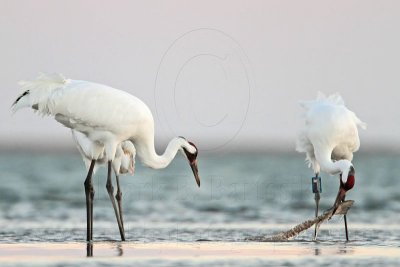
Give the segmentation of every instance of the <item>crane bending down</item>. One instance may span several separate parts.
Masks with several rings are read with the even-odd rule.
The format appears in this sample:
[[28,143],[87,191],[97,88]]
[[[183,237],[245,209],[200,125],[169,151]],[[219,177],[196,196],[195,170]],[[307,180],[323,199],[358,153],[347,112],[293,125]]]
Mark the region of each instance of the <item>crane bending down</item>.
[[[116,177],[117,187],[115,198],[117,200],[118,210],[117,209],[113,195],[114,190],[111,181],[107,181],[106,187],[115,213],[122,241],[125,241],[125,237],[122,206],[121,199],[122,201],[122,192],[120,188],[119,176],[128,173],[134,175],[136,150],[131,141],[124,141],[117,146],[115,157],[111,164]],[[83,134],[72,129],[72,136],[83,159],[87,170],[89,170],[93,159],[101,149],[97,150],[100,147],[93,143]],[[93,174],[96,172],[97,166],[106,164],[106,157],[103,149],[95,161],[97,165],[94,165]]]
[[[138,157],[143,164],[154,169],[166,168],[174,158],[177,152],[181,151],[188,160],[198,186],[200,186],[200,178],[198,173],[197,160],[198,150],[196,146],[182,137],[172,138],[162,156],[156,153],[154,145],[154,122],[152,114],[148,107],[141,100],[126,92],[108,86],[86,81],[65,79],[61,74],[41,74],[36,80],[20,82],[23,92],[13,103],[12,108],[14,112],[24,107],[30,107],[40,114],[53,116],[60,123],[69,128],[82,133],[97,147],[94,151],[104,151],[105,158],[107,162],[108,172],[107,181],[111,181],[111,164],[115,157],[118,144],[126,140],[130,141],[134,144]],[[87,213],[87,241],[93,241],[93,206],[94,190],[92,179],[94,165],[101,153],[99,152],[92,159],[88,173],[84,184],[85,188]]]
[[[335,175],[339,174],[339,191],[333,207],[334,209],[333,215],[336,209],[341,202],[345,200],[345,196],[347,191],[353,188],[355,181],[355,169],[352,163],[353,155],[360,147],[360,142],[358,134],[358,127],[365,129],[366,125],[357,117],[355,113],[347,109],[342,98],[339,94],[334,94],[327,97],[320,92],[316,100],[300,102],[306,110],[305,115],[305,124],[297,139],[296,151],[306,153],[306,160],[313,169],[317,178],[322,170],[331,175]],[[319,192],[316,198],[316,217],[318,216],[318,212]],[[346,215],[344,216],[346,232],[346,237],[348,240]],[[317,231],[316,227],[314,235],[314,239],[316,239]]]

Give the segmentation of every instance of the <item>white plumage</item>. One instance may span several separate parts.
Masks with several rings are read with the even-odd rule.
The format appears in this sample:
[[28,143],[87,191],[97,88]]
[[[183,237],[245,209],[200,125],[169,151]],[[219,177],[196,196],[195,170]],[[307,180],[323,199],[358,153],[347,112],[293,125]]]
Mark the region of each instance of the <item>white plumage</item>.
[[305,109],[304,127],[299,134],[296,145],[296,151],[306,153],[306,159],[317,175],[321,170],[331,175],[343,173],[342,180],[346,182],[348,173],[353,157],[353,152],[356,152],[360,146],[360,142],[358,134],[358,127],[366,129],[366,124],[359,119],[354,112],[350,111],[344,104],[342,97],[338,94],[331,95],[327,97],[320,92],[316,100],[300,102]]
[[157,155],[154,148],[154,122],[152,114],[148,107],[141,100],[126,92],[104,85],[91,82],[66,79],[60,74],[41,74],[36,80],[19,82],[24,91],[13,104],[12,108],[14,112],[24,107],[31,107],[42,115],[54,116],[56,120],[67,127],[84,134],[94,144],[100,144],[104,147],[107,160],[113,160],[117,145],[126,140],[132,141],[136,149],[138,157],[144,165],[153,168],[163,168],[169,165],[179,149],[185,156],[198,154],[195,146],[182,137],[174,138],[168,145],[163,155]]
[[[177,151],[181,151],[188,160],[198,186],[200,186],[200,179],[197,166],[197,155],[198,151],[195,145],[182,137],[176,137],[170,141],[163,155],[157,155],[154,146],[154,122],[152,114],[148,107],[141,100],[126,92],[104,85],[91,82],[67,79],[59,74],[41,74],[36,80],[19,82],[24,92],[16,100],[11,107],[14,112],[24,107],[31,107],[40,114],[53,116],[59,122],[77,133],[80,150],[85,157],[91,160],[87,177],[85,181],[85,188],[87,211],[87,240],[92,241],[93,215],[93,204],[94,190],[92,182],[92,175],[96,160],[108,162],[107,189],[115,211],[122,240],[125,240],[124,234],[121,209],[118,213],[113,195],[113,189],[111,179],[111,163],[120,155],[119,146],[123,150],[124,141],[132,142],[139,158],[143,164],[149,167],[158,169],[167,167],[175,156]],[[120,167],[114,166],[115,172],[121,172]]]
[[[85,135],[79,132],[72,130],[73,141],[74,140],[86,166],[87,170],[89,169],[92,159],[96,157],[96,164],[94,168],[93,173],[95,173],[99,165],[103,165],[107,163],[106,156],[103,147],[98,145],[93,144]],[[134,174],[136,150],[133,144],[129,141],[124,141],[117,146],[115,157],[112,162],[112,166],[116,176],[118,176],[121,174]]]
[[[297,151],[306,153],[306,159],[314,171],[317,178],[321,171],[325,172],[331,175],[339,174],[339,190],[333,208],[332,216],[334,214],[339,204],[345,200],[345,196],[347,191],[353,188],[355,181],[355,169],[352,163],[353,155],[360,147],[360,142],[358,134],[358,127],[366,129],[366,124],[361,121],[356,115],[345,106],[342,97],[338,94],[334,94],[327,97],[320,92],[316,100],[300,102],[306,111],[304,118],[305,121],[304,126],[298,137],[296,147]],[[320,195],[318,178],[313,179],[313,191],[315,194],[315,199],[316,207],[315,216],[318,216],[318,212]],[[348,240],[347,222],[346,215],[344,215],[346,238]],[[318,227],[316,226],[314,234],[316,240]]]

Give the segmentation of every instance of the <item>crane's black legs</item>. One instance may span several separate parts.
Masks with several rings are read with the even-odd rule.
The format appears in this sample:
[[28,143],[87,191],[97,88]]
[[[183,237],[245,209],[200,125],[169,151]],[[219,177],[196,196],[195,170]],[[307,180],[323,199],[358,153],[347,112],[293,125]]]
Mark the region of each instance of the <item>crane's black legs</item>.
[[[345,201],[345,197],[346,197],[344,193],[343,192],[342,185],[340,185],[338,194],[335,201],[334,206],[332,207],[334,210],[331,216],[331,217],[335,214],[337,209],[339,205]],[[346,241],[349,241],[348,235],[347,218],[347,212],[345,212],[343,217],[344,219],[345,231],[346,237]]]
[[93,171],[95,164],[95,160],[92,160],[91,163],[86,179],[84,183],[86,199],[87,222],[87,241],[92,241],[93,237],[93,201],[95,192],[94,189],[92,181],[92,177]]
[[114,189],[112,184],[111,175],[111,161],[108,161],[108,171],[106,187],[111,201],[114,209],[118,225],[122,241],[125,241],[125,236],[123,226],[121,222],[120,218],[115,201],[113,194]]
[[[318,217],[319,206],[320,194],[318,191],[316,194],[315,192],[315,197],[314,197],[316,205],[315,213],[315,217]],[[317,233],[318,229],[317,224],[315,224],[314,235],[314,239],[315,241],[317,237]]]
[[[316,173],[316,176],[312,178],[312,189],[314,194],[314,198],[316,206],[315,213],[315,217],[318,217],[319,206],[321,186],[320,182],[320,178],[318,173]],[[314,235],[314,239],[315,241],[317,237],[318,225],[318,224],[315,224]]]
[[117,201],[119,213],[119,215],[123,230],[124,230],[123,214],[121,201],[122,199],[122,193],[120,189],[119,177],[116,173],[117,190],[117,192],[115,196],[115,197]]
[[[348,234],[347,221],[347,217],[345,213],[344,216],[344,221],[345,227],[346,241],[349,241]],[[345,200],[345,196],[342,200],[343,203]]]
[[[92,181],[92,177],[93,171],[95,164],[95,160],[92,160],[90,166],[86,179],[84,183],[86,199],[87,223],[87,241],[93,241],[93,201],[95,192]],[[117,193],[116,198],[118,202],[118,207],[119,211],[118,212],[113,193],[114,189],[112,184],[111,175],[111,161],[108,162],[108,167],[107,182],[106,187],[114,209],[122,241],[125,241],[125,237],[123,224],[122,209],[121,200],[122,194],[120,188],[119,182],[119,178],[117,175],[117,185],[118,189]],[[92,246],[88,246],[88,256],[92,256]]]
[[346,241],[349,241],[348,233],[347,222],[347,217],[348,216],[344,215],[345,230],[346,237]]

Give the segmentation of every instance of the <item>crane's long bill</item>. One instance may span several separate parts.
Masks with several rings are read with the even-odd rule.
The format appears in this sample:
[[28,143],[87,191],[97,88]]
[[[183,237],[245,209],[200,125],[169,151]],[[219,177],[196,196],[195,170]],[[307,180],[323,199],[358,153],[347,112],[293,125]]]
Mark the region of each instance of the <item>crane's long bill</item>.
[[339,191],[334,204],[333,206],[334,210],[332,214],[332,216],[335,214],[336,210],[342,201],[345,199],[346,191],[343,187],[340,186]]
[[197,185],[200,187],[200,179],[198,171],[197,160],[193,160],[195,161],[190,162],[190,166],[193,172]]

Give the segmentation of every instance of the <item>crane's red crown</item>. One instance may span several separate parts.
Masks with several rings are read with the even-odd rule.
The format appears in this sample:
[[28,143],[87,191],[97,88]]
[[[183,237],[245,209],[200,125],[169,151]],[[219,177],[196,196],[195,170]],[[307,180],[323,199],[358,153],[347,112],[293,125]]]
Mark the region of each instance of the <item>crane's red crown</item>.
[[353,188],[355,184],[355,172],[354,167],[351,167],[349,172],[348,174],[347,181],[344,183],[342,180],[342,173],[340,176],[340,184],[341,188],[342,188],[346,191],[347,191]]

